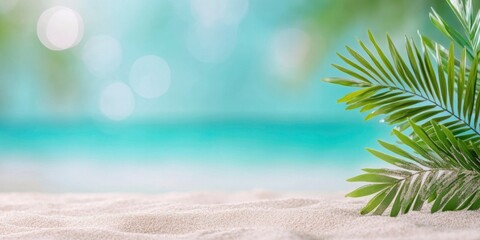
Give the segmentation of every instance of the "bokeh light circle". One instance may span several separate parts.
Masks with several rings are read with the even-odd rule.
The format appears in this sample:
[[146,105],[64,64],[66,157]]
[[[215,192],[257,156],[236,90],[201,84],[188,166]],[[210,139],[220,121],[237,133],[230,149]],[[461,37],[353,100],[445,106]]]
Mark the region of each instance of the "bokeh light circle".
[[110,119],[118,121],[123,120],[129,117],[132,113],[135,108],[135,99],[133,94],[131,90],[128,85],[122,82],[116,82],[111,84],[104,88],[101,94],[99,102],[99,106],[100,110],[104,115]]
[[57,51],[70,48],[78,44],[82,40],[84,28],[83,20],[77,12],[69,8],[61,6],[56,6],[44,11],[38,20],[37,25],[37,35],[42,44],[49,49]]
[[308,60],[309,53],[312,49],[312,44],[310,35],[302,29],[296,28],[287,28],[281,30],[274,34],[271,44],[271,55],[274,66],[280,74],[288,77],[299,73],[304,65]]
[[122,48],[120,43],[114,38],[110,36],[106,35],[99,35],[90,38],[86,43],[83,49],[82,57],[85,64],[91,73],[97,76],[102,77],[112,73],[117,70],[121,63],[122,59]]
[[166,93],[170,86],[171,80],[171,72],[169,64],[165,60],[160,57],[153,55],[149,55],[138,58],[133,64],[131,69],[129,78],[129,82],[135,92],[139,95],[145,98],[156,98],[161,96]]

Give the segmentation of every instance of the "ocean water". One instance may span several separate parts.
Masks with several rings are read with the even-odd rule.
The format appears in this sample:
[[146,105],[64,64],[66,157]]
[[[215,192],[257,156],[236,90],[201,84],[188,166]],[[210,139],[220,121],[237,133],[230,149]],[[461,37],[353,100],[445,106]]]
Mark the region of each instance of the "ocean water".
[[124,124],[115,125],[96,123],[54,124],[0,124],[0,190],[37,191],[137,191],[150,192],[194,190],[239,190],[257,188],[277,190],[322,191],[340,191],[348,188],[344,179],[358,172],[359,168],[379,163],[365,151],[365,147],[376,147],[376,138],[389,139],[388,127],[374,122],[318,122],[218,121],[199,122]]

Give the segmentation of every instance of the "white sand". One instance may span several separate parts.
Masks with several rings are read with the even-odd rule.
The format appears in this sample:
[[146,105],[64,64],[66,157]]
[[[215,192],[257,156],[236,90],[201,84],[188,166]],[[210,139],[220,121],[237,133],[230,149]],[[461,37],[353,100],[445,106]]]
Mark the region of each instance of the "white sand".
[[358,211],[366,200],[346,199],[338,194],[321,195],[279,194],[261,191],[238,193],[186,193],[154,195],[120,194],[0,194],[0,239],[193,239],[358,239],[480,239],[480,212],[455,212],[432,214],[425,212],[418,212],[396,218],[380,216],[359,216]]

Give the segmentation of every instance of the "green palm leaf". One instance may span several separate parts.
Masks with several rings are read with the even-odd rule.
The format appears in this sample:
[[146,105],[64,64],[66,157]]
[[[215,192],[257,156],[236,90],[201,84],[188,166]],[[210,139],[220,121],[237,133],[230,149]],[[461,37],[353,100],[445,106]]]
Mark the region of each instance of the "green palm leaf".
[[[396,167],[395,169],[362,169],[365,173],[348,180],[352,182],[364,182],[368,184],[346,195],[350,197],[361,197],[374,195],[362,210],[362,214],[380,215],[389,210],[392,216],[420,210],[426,202],[431,203],[431,211],[480,210],[480,81],[479,60],[480,50],[480,13],[474,13],[472,0],[447,0],[462,27],[460,31],[454,28],[432,9],[430,17],[434,25],[448,37],[463,48],[458,58],[453,43],[447,48],[420,34],[422,46],[420,51],[413,40],[406,38],[405,58],[387,35],[388,51],[383,50],[369,31],[369,37],[372,47],[368,47],[364,42],[360,41],[361,53],[347,47],[349,57],[338,54],[347,66],[333,65],[350,78],[329,78],[324,81],[358,89],[338,100],[346,104],[348,110],[358,109],[362,112],[368,112],[366,120],[382,115],[383,121],[396,126],[392,133],[398,138],[400,146],[382,141],[378,141],[386,151],[368,150],[374,156]],[[412,129],[408,136],[403,132],[407,129]]]
[[[450,40],[467,49],[468,55],[471,60],[480,53],[480,13],[478,12],[474,16],[474,8],[471,0],[448,0],[447,2],[450,6],[458,21],[462,27],[462,31],[460,33],[452,26],[453,24],[446,22],[433,8],[430,14],[430,18],[434,26],[447,36]],[[430,50],[434,52],[438,49],[439,54],[437,58],[440,62],[441,60],[446,67],[449,56],[452,56],[446,48],[440,44],[419,33],[423,43]],[[455,66],[457,69],[460,65],[460,60],[455,59]],[[480,77],[480,73],[477,76],[478,79]]]
[[348,110],[359,108],[361,112],[371,112],[366,116],[367,120],[383,114],[386,123],[397,125],[399,130],[405,130],[410,126],[405,122],[409,118],[425,127],[429,132],[433,131],[429,121],[433,120],[443,124],[464,140],[480,141],[479,133],[480,129],[479,121],[480,115],[480,99],[476,89],[478,58],[473,59],[472,69],[467,68],[467,55],[465,49],[460,60],[459,68],[455,68],[455,56],[453,44],[449,50],[449,57],[445,63],[438,60],[442,52],[438,47],[435,51],[437,58],[432,59],[427,51],[419,49],[412,40],[406,39],[406,47],[407,57],[402,57],[392,40],[387,36],[390,58],[379,46],[373,36],[369,31],[369,38],[375,50],[371,51],[363,42],[359,41],[364,53],[371,60],[369,61],[357,51],[347,47],[350,58],[339,54],[340,57],[349,67],[334,65],[339,70],[351,76],[354,80],[346,78],[328,78],[323,81],[342,85],[363,88],[347,95],[338,101],[346,103]]
[[374,150],[368,150],[375,156],[399,168],[400,169],[363,169],[367,173],[347,180],[353,182],[366,182],[370,184],[348,193],[347,197],[362,197],[374,194],[374,196],[361,211],[362,214],[382,215],[390,206],[390,215],[395,216],[406,213],[412,210],[416,211],[421,210],[425,202],[432,202],[431,212],[469,209],[472,210],[480,208],[480,149],[471,142],[467,142],[455,137],[447,127],[431,122],[434,132],[429,134],[420,126],[410,121],[412,129],[419,138],[416,142],[399,131],[393,130],[398,139],[408,150],[380,141],[380,143],[389,153],[384,153]]
[[480,12],[475,13],[472,0],[448,0],[447,2],[455,15],[462,28],[461,31],[457,31],[451,24],[447,22],[433,9],[430,14],[430,18],[435,27],[436,27],[446,36],[450,39],[466,49],[471,59],[475,58],[480,52]]

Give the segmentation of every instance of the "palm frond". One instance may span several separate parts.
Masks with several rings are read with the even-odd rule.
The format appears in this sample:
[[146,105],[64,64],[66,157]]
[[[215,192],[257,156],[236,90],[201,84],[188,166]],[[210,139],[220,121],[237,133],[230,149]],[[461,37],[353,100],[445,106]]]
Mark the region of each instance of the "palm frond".
[[350,182],[365,182],[370,183],[347,194],[348,197],[362,197],[375,194],[361,211],[362,214],[382,215],[389,207],[391,216],[395,216],[413,211],[419,211],[426,202],[432,203],[430,212],[461,210],[466,209],[475,210],[480,208],[480,148],[471,142],[467,142],[455,137],[453,133],[446,127],[435,122],[431,122],[434,132],[430,134],[410,120],[411,127],[415,133],[419,137],[417,141],[413,140],[399,131],[393,130],[398,139],[407,149],[401,148],[395,145],[381,141],[378,142],[389,152],[385,153],[369,149],[372,154],[388,163],[397,167],[397,169],[363,169],[364,174],[349,179]]
[[[369,31],[369,38],[372,45],[372,50],[361,41],[362,54],[348,47],[349,57],[338,55],[348,66],[333,65],[338,69],[353,78],[329,78],[324,81],[345,86],[360,88],[338,100],[347,104],[347,109],[358,109],[362,112],[368,112],[367,120],[380,115],[384,117],[383,121],[396,126],[392,132],[398,139],[400,146],[381,141],[378,142],[388,151],[384,152],[368,149],[374,156],[396,167],[395,169],[363,169],[365,173],[348,180],[352,182],[367,182],[368,184],[349,193],[348,197],[360,197],[374,195],[360,213],[365,214],[381,215],[388,209],[392,216],[420,210],[426,202],[431,203],[431,212],[480,209],[480,83],[479,59],[480,51],[480,13],[474,13],[472,0],[447,0],[462,27],[460,32],[448,23],[433,9],[430,17],[434,25],[452,40],[448,48],[420,34],[421,40],[421,51],[413,40],[406,38],[406,57],[402,56],[387,34],[388,51],[383,50]],[[461,45],[462,51],[457,57],[453,41]],[[404,133],[406,129],[412,129],[408,135]]]
[[430,18],[435,27],[436,27],[447,37],[461,46],[465,47],[469,56],[473,59],[480,53],[480,13],[474,9],[472,0],[446,0],[455,15],[458,21],[462,27],[462,31],[458,32],[452,24],[445,21],[432,7],[432,11],[430,14]]
[[[429,133],[433,131],[430,120],[443,124],[463,140],[480,141],[480,127],[479,123],[480,113],[480,96],[477,92],[476,79],[478,72],[478,57],[474,58],[471,69],[468,68],[466,49],[462,51],[462,55],[456,68],[454,45],[449,46],[447,62],[439,61],[442,50],[437,47],[435,51],[436,58],[432,59],[424,46],[421,51],[412,39],[405,38],[407,57],[402,57],[392,40],[387,36],[389,51],[385,52],[381,49],[370,31],[369,38],[375,50],[370,50],[363,41],[358,42],[369,60],[358,52],[348,47],[347,50],[352,57],[348,58],[340,54],[338,55],[349,67],[334,65],[339,70],[351,76],[354,80],[346,78],[328,78],[323,81],[342,85],[362,88],[343,97],[338,101],[346,103],[348,110],[360,108],[361,112],[371,112],[366,116],[367,120],[383,114],[385,122],[396,125],[398,130],[403,131],[410,126],[407,122],[408,118],[426,128]],[[386,54],[390,54],[391,60]]]

